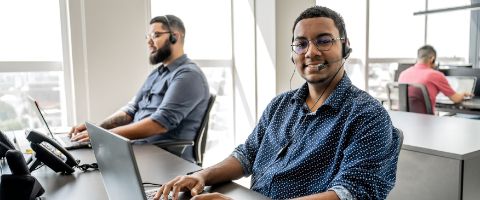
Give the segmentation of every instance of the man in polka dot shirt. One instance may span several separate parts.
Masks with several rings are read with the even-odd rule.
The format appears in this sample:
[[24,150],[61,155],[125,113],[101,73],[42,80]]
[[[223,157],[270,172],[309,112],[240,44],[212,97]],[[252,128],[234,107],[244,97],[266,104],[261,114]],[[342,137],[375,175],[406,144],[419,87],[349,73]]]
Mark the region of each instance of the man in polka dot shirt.
[[296,20],[293,27],[292,48],[292,59],[296,70],[307,82],[299,88],[282,94],[273,99],[264,112],[258,124],[244,144],[238,146],[230,156],[218,164],[188,176],[180,176],[162,186],[156,196],[157,199],[172,192],[175,198],[182,189],[190,190],[192,195],[199,199],[230,199],[226,195],[215,193],[198,195],[205,186],[240,178],[251,175],[251,189],[274,199],[385,199],[395,183],[397,165],[400,142],[398,134],[392,125],[389,115],[379,102],[353,85],[344,70],[343,64],[351,51],[346,33],[344,21],[339,14],[325,7],[315,6],[304,11]]

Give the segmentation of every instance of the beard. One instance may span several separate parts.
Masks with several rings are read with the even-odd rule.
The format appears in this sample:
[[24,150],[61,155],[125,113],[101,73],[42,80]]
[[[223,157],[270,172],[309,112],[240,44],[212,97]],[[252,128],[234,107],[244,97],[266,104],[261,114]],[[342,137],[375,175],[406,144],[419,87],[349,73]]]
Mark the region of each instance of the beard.
[[162,62],[170,56],[172,52],[171,49],[171,44],[167,41],[164,46],[160,48],[155,51],[156,52],[151,53],[149,59],[151,64],[154,65],[155,65]]

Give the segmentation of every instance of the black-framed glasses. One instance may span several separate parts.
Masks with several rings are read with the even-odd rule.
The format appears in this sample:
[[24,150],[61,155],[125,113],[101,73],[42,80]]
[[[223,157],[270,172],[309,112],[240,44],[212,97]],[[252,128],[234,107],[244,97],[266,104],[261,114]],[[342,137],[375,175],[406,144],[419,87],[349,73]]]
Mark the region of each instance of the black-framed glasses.
[[297,54],[304,54],[308,51],[310,42],[311,41],[319,51],[326,51],[330,50],[330,49],[337,40],[344,40],[344,38],[339,38],[341,37],[334,38],[333,36],[329,35],[324,35],[316,38],[312,40],[309,40],[305,38],[298,38],[294,40],[291,46],[292,47],[292,51],[296,53]]
[[166,31],[164,32],[154,32],[146,34],[145,38],[148,40],[153,39],[151,40],[161,37],[161,35],[165,34],[169,34],[172,32],[170,31]]

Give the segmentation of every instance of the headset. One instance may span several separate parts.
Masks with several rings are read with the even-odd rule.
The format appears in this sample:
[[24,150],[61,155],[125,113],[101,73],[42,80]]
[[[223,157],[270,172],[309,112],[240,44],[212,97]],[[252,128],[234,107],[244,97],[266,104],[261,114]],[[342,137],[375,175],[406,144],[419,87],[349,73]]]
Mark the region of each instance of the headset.
[[177,38],[176,37],[173,33],[171,28],[169,20],[167,16],[167,15],[162,16],[164,17],[166,21],[166,25],[170,35],[169,34],[169,39],[170,43],[175,44],[177,42]]
[[343,25],[344,27],[344,41],[342,43],[342,57],[343,59],[347,59],[350,55],[351,51],[352,53],[352,48],[350,47],[350,43],[348,38],[347,35],[345,27],[345,25]]

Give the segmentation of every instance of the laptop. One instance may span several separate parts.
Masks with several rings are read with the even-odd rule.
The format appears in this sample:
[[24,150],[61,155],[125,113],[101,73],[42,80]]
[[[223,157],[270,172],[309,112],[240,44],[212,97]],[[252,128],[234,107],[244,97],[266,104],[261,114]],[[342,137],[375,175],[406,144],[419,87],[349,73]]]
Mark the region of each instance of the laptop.
[[89,133],[92,146],[102,177],[105,188],[109,199],[122,200],[140,199],[145,200],[153,199],[157,189],[149,190],[145,191],[142,185],[142,182],[135,157],[130,140],[88,122],[86,122],[86,126]]
[[37,101],[31,97],[29,96],[28,95],[28,100],[34,108],[36,114],[40,121],[43,125],[48,136],[54,140],[58,143],[64,148],[68,150],[74,149],[85,148],[90,148],[90,142],[83,142],[71,141],[70,136],[69,138],[68,133],[57,133],[53,134],[47,122]]
[[[446,76],[446,78],[452,88],[455,92],[468,92],[472,94],[474,94],[476,82],[477,77],[471,76]],[[441,93],[439,93],[436,99],[441,102],[447,102],[451,100],[446,96]],[[465,97],[465,99],[469,99],[472,97]]]

